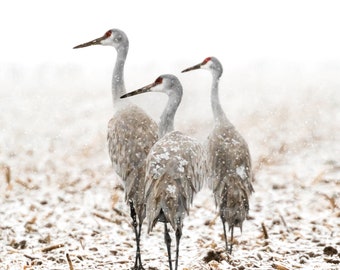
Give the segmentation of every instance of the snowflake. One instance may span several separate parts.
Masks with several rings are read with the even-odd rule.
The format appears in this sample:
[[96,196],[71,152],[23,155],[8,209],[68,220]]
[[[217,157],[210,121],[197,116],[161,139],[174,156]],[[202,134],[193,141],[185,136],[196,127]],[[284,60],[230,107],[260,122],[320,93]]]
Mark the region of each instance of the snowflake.
[[176,193],[176,186],[174,185],[168,185],[166,190],[168,190],[166,191],[173,195],[177,194]]
[[246,179],[247,176],[246,171],[244,166],[240,166],[236,168],[236,172],[243,180]]

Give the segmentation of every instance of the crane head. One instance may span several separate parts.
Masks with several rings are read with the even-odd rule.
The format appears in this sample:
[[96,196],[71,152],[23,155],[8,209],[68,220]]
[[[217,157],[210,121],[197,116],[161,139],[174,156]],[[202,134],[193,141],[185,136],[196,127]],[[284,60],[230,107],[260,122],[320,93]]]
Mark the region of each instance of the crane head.
[[218,59],[214,57],[206,57],[202,62],[198,64],[183,70],[182,73],[198,69],[206,69],[211,71],[221,73],[218,75],[221,75],[223,70],[222,66]]
[[74,49],[76,49],[90,46],[95,45],[112,46],[116,48],[118,50],[120,47],[125,46],[123,47],[128,47],[129,43],[126,34],[122,31],[118,29],[110,29],[102,36],[91,41],[75,46]]
[[154,82],[143,87],[139,89],[126,94],[120,97],[120,98],[124,98],[144,93],[149,92],[160,92],[165,93],[169,96],[173,95],[173,94],[181,96],[182,94],[182,87],[180,82],[176,76],[169,74],[166,74],[159,76]]

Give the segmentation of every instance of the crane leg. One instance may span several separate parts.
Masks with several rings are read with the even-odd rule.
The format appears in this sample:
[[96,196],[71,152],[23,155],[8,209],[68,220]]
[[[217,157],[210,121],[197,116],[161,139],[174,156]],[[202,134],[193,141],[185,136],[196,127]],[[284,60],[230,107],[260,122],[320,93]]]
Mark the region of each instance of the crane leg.
[[230,231],[231,229],[231,240],[229,253],[232,254],[233,242],[234,230],[234,226],[231,226]]
[[142,264],[141,256],[140,247],[140,241],[141,233],[142,223],[139,223],[138,228],[139,228],[138,231],[138,239],[137,250],[136,252],[138,256],[139,264],[139,268],[137,269],[141,270],[144,270],[144,268]]
[[[133,268],[131,269],[136,270],[144,270],[143,266],[142,265],[140,250],[140,242],[141,228],[142,224],[140,223],[141,224],[137,224],[136,212],[132,200],[129,200],[130,208],[130,214],[132,219],[132,223],[135,234],[136,242],[136,250],[135,263]],[[137,225],[138,225],[138,229],[137,230]]]
[[228,245],[227,234],[226,230],[225,221],[223,218],[221,218],[223,226],[224,236],[225,239],[226,251],[229,252]]
[[182,235],[182,233],[178,228],[176,231],[176,259],[175,270],[179,269],[178,268],[178,263],[179,253],[179,249],[180,239]]
[[168,255],[169,269],[172,270],[172,266],[171,253],[171,238],[169,234],[169,232],[167,228],[167,224],[168,223],[164,222],[164,239],[166,244]]

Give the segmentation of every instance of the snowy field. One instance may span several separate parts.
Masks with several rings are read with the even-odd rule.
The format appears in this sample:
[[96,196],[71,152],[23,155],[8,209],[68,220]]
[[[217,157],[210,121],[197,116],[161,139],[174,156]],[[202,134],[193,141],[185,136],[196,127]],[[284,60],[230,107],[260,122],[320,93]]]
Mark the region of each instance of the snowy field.
[[[129,269],[133,264],[135,249],[128,208],[124,201],[121,182],[111,168],[106,143],[106,127],[112,113],[110,86],[112,68],[106,67],[101,70],[88,70],[75,65],[47,65],[34,68],[15,66],[2,67],[0,85],[0,269],[71,269],[67,256],[74,269]],[[221,82],[220,98],[227,115],[247,140],[251,151],[256,179],[254,183],[255,192],[251,199],[249,218],[244,222],[242,235],[237,229],[233,255],[228,255],[223,251],[222,227],[209,190],[205,189],[198,194],[189,215],[185,220],[180,250],[179,269],[340,269],[340,66],[333,63],[306,68],[302,66],[259,63],[231,70],[226,67]],[[193,62],[176,64],[170,71],[178,75],[184,86],[184,98],[176,117],[175,128],[203,141],[212,126],[210,103],[210,75],[203,70],[181,75],[180,70],[202,60],[205,56]],[[162,226],[158,224],[150,235],[142,234],[142,258],[146,269],[168,269]],[[167,98],[161,94],[149,94],[130,99],[142,107],[157,121]],[[151,67],[150,72],[144,70],[142,74],[136,69],[126,73],[127,89],[132,90],[153,81],[159,74]]]

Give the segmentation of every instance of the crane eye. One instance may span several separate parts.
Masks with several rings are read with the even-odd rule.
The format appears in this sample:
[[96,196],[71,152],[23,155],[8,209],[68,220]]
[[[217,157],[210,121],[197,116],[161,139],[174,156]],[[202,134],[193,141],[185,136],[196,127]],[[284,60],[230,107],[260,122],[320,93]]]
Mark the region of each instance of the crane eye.
[[104,35],[105,38],[107,38],[111,36],[112,32],[110,29],[109,31],[107,31]]
[[155,81],[156,84],[161,84],[163,80],[163,78],[162,77],[158,77]]
[[211,60],[211,57],[207,57],[203,62],[203,64],[205,64]]

